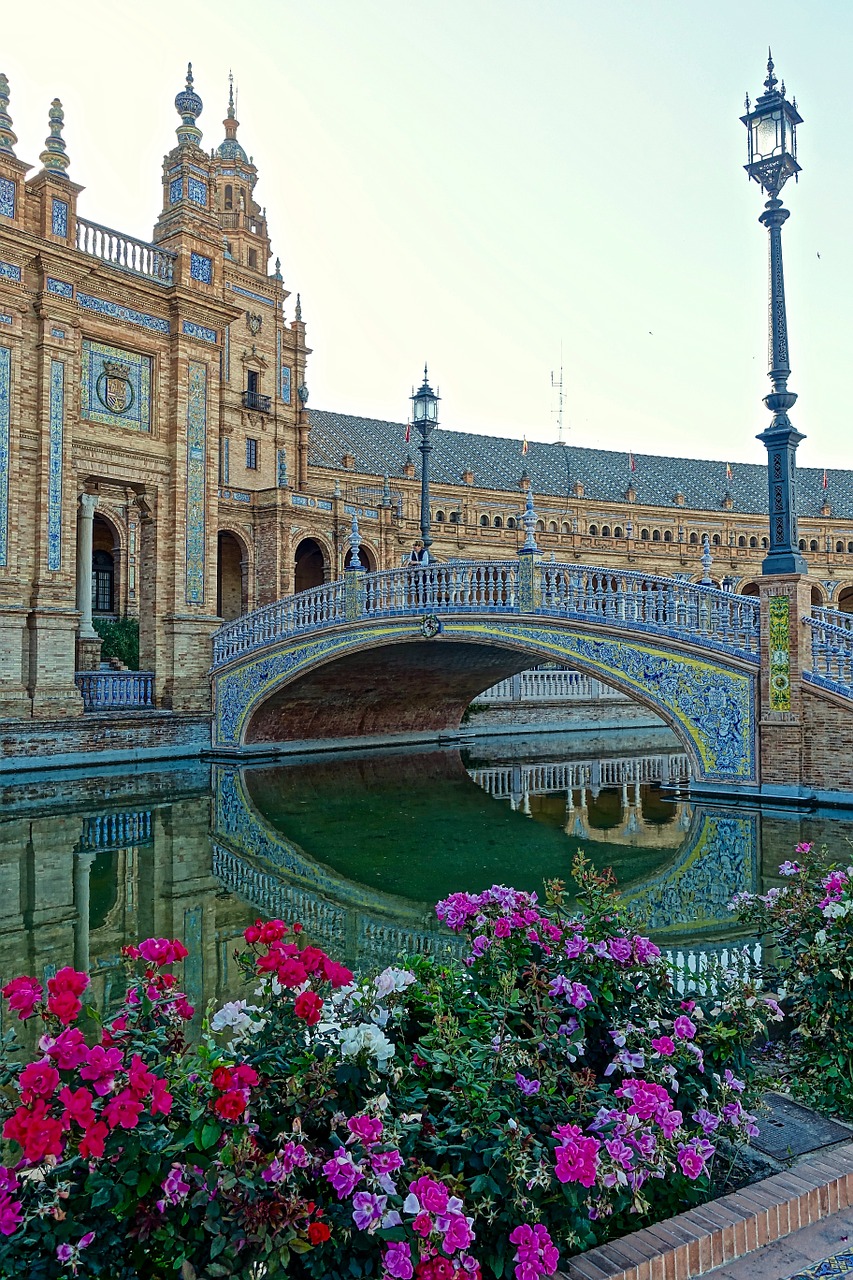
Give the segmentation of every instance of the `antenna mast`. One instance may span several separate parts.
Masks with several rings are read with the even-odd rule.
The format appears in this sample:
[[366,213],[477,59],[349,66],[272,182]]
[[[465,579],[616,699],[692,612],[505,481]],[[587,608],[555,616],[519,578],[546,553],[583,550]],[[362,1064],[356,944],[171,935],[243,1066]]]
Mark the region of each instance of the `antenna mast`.
[[558,390],[558,408],[551,412],[556,415],[557,424],[558,438],[558,444],[563,444],[563,416],[564,412],[563,367],[562,341],[560,347],[560,359],[559,380],[555,379],[554,370],[551,371],[551,387]]

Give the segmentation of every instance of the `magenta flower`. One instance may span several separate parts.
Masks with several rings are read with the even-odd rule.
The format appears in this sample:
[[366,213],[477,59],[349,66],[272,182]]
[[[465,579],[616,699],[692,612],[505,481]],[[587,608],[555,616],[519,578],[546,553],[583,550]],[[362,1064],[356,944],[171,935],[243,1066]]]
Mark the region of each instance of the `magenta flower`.
[[115,1088],[115,1073],[120,1069],[123,1060],[121,1050],[114,1048],[105,1049],[100,1045],[96,1045],[88,1051],[87,1061],[80,1069],[80,1075],[81,1079],[92,1081],[92,1086],[96,1094],[100,1096],[105,1096]]
[[397,1189],[391,1175],[401,1168],[404,1162],[398,1150],[390,1150],[383,1152],[372,1152],[369,1157],[370,1165],[383,1191],[392,1195]]
[[694,1181],[700,1177],[706,1170],[705,1157],[695,1144],[679,1146],[677,1154],[677,1160],[687,1178]]
[[568,998],[570,1003],[578,1010],[582,1010],[589,1005],[593,1000],[593,996],[589,988],[583,984],[578,982],[571,983],[571,991]]
[[436,1224],[438,1230],[443,1234],[442,1249],[448,1255],[468,1247],[474,1241],[474,1233],[467,1218],[462,1213],[456,1212],[438,1218]]
[[813,845],[811,842],[804,842],[796,845],[795,852],[801,854],[807,854],[812,851]]
[[537,1280],[542,1276],[551,1276],[555,1274],[559,1260],[559,1252],[553,1244],[546,1228],[540,1224],[530,1225],[524,1224],[515,1228],[509,1235],[510,1243],[516,1245],[514,1276],[518,1280]]
[[360,1139],[366,1145],[376,1143],[381,1137],[383,1130],[382,1120],[364,1115],[359,1115],[348,1118],[347,1126],[353,1136]]
[[779,866],[779,874],[785,876],[791,876],[799,874],[801,869],[798,863],[788,860],[787,860]]
[[652,1048],[663,1057],[671,1057],[675,1052],[675,1045],[672,1039],[667,1036],[662,1036],[651,1041]]
[[601,1144],[597,1139],[583,1136],[578,1126],[566,1125],[555,1130],[555,1134],[560,1137],[561,1143],[555,1153],[556,1161],[555,1172],[559,1182],[577,1182],[588,1188],[594,1184],[598,1168],[598,1154]]
[[444,1213],[448,1206],[449,1193],[444,1184],[428,1177],[423,1176],[409,1184],[409,1197],[404,1208],[406,1212],[413,1212],[408,1206],[412,1196],[416,1199],[419,1208],[430,1213]]
[[673,1028],[675,1036],[681,1039],[688,1040],[692,1040],[696,1034],[696,1025],[690,1018],[685,1015],[681,1015],[675,1019]]
[[631,962],[633,949],[630,940],[620,937],[614,937],[609,940],[609,955],[616,963],[625,964]]
[[74,1070],[88,1059],[89,1050],[82,1032],[77,1028],[67,1028],[58,1035],[55,1040],[50,1039],[44,1045],[45,1050],[49,1057],[53,1059],[60,1070]]

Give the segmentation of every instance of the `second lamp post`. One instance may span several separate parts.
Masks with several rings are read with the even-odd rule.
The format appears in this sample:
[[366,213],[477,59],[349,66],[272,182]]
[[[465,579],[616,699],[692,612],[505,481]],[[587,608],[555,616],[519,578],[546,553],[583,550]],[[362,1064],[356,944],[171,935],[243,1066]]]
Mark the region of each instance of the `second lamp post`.
[[425,363],[423,383],[417,392],[413,391],[410,398],[412,402],[412,422],[421,435],[419,450],[422,456],[420,525],[422,541],[428,553],[431,545],[430,494],[429,489],[430,475],[431,433],[438,426],[437,409],[439,397],[429,385],[427,367]]

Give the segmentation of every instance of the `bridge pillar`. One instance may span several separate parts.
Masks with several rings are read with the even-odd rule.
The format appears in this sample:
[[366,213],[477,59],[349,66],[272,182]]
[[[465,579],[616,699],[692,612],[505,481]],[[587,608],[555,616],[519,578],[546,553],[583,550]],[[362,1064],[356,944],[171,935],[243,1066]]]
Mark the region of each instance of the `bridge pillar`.
[[760,612],[760,693],[759,748],[761,791],[793,798],[808,789],[803,771],[804,724],[803,705],[803,672],[811,667],[811,629],[802,621],[811,613],[811,591],[808,579],[801,575],[769,575],[759,580]]

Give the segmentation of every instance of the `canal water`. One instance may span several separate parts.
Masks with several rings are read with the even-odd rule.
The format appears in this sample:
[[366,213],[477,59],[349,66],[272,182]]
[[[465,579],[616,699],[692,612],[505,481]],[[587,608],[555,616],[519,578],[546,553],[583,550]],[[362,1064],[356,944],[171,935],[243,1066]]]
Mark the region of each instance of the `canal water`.
[[547,879],[569,880],[573,855],[582,848],[598,868],[612,867],[626,901],[684,972],[701,974],[744,954],[756,957],[756,940],[738,934],[726,905],[737,891],[777,884],[776,869],[801,839],[824,843],[845,858],[853,835],[853,815],[759,811],[746,805],[693,803],[683,793],[688,762],[667,730],[637,730],[629,734],[551,734],[473,739],[469,746],[310,755],[247,767],[199,761],[109,770],[96,777],[68,772],[0,778],[0,981],[26,971],[43,980],[65,963],[91,969],[94,1003],[105,1011],[115,1005],[124,989],[120,947],[149,935],[182,937],[191,950],[183,978],[196,1006],[242,995],[233,955],[244,927],[260,914],[301,920],[310,938],[359,970],[390,962],[404,951],[437,952],[452,939],[435,920],[434,902],[456,889],[480,890],[496,881],[539,892]]

